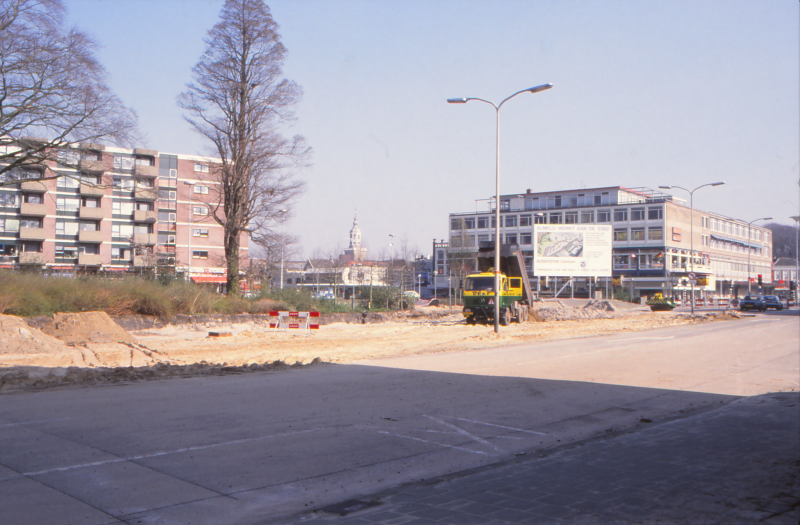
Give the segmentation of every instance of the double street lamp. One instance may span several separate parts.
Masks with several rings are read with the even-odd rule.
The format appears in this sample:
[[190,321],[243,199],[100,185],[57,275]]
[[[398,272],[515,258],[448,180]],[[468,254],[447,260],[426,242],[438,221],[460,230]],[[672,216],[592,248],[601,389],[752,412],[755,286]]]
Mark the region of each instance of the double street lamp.
[[748,294],[752,293],[751,292],[751,267],[750,263],[752,247],[751,244],[751,227],[752,223],[763,220],[772,220],[774,217],[765,217],[763,218],[759,218],[749,222],[748,225],[748,278]]
[[498,104],[477,97],[457,98],[447,99],[447,102],[453,104],[463,104],[473,100],[483,102],[492,106],[496,111],[496,170],[495,193],[496,198],[495,205],[495,252],[494,275],[494,329],[495,333],[499,333],[500,293],[500,200],[499,202],[500,191],[500,109],[505,102],[522,93],[536,93],[550,89],[554,86],[549,83],[516,92],[503,100]]
[[[716,182],[714,183],[710,183],[699,186],[692,190],[677,185],[663,186],[659,186],[660,189],[670,189],[677,188],[686,191],[690,194],[690,256],[691,272],[694,273],[694,269],[693,228],[694,219],[693,208],[693,193],[702,187],[711,186],[717,186],[724,185],[726,182]],[[694,287],[695,279],[692,279],[691,286],[691,314],[694,315],[695,301]]]

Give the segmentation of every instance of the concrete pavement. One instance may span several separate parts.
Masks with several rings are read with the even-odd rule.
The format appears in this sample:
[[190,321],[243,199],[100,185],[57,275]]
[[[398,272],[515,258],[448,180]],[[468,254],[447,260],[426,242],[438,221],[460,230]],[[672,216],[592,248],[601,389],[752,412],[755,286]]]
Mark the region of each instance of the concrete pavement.
[[770,394],[740,399],[723,406],[608,438],[602,436],[575,443],[544,453],[536,453],[486,467],[412,484],[393,490],[372,494],[288,519],[268,522],[275,525],[316,521],[323,523],[356,525],[377,524],[489,524],[605,524],[609,525],[656,524],[739,524],[796,525],[800,522],[800,396],[797,392]]

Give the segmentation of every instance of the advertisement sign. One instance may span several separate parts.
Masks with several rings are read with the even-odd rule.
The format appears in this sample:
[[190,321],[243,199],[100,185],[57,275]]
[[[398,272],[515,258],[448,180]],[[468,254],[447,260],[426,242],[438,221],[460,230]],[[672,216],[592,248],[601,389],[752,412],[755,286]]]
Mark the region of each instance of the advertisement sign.
[[534,275],[539,276],[554,276],[610,277],[612,273],[612,226],[606,225],[576,224],[572,225],[554,224],[535,224],[534,229]]

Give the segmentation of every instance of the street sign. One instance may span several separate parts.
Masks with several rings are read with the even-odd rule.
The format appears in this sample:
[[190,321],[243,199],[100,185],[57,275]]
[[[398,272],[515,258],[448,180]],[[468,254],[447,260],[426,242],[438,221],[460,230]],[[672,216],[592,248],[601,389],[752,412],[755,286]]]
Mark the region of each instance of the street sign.
[[696,278],[696,274],[694,272],[690,272],[687,277],[691,280],[695,280]]

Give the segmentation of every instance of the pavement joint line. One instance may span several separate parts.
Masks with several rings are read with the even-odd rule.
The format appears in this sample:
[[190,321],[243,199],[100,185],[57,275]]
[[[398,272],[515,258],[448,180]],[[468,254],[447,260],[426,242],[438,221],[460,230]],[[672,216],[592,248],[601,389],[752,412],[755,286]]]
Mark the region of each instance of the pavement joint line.
[[354,425],[354,428],[357,428],[365,430],[371,430],[384,435],[389,435],[405,439],[426,443],[436,445],[445,448],[449,448],[475,454],[486,455],[486,452],[474,450],[455,445],[450,445],[433,441],[426,440],[410,436],[404,436],[404,435],[382,430],[358,425]]
[[500,425],[491,423],[483,422],[476,421],[464,418],[452,417],[452,419],[479,424],[512,430],[539,435],[547,436],[551,434],[539,432]]
[[43,420],[32,421],[28,422],[8,423],[0,425],[0,428],[7,427],[16,426],[31,425],[41,423],[47,423],[55,421],[62,421],[71,418],[67,417],[66,418],[62,418]]
[[250,438],[190,447],[186,447],[169,451],[163,451],[152,453],[118,458],[49,469],[39,471],[22,473],[21,475],[30,477],[52,473],[72,470],[122,462],[133,461],[168,455],[208,449],[223,446],[233,445],[263,440],[309,433],[324,430],[324,428],[318,428],[307,430],[270,435],[253,438]]
[[485,445],[493,449],[498,452],[504,452],[503,450],[484,439],[458,427],[433,416],[423,415],[423,416],[439,423],[452,428],[456,432],[460,434],[470,438],[477,442]]

